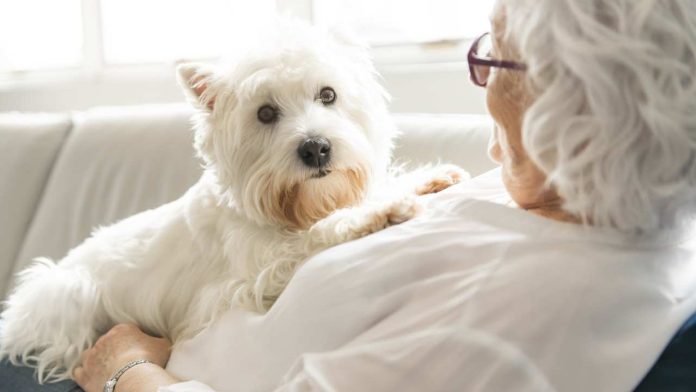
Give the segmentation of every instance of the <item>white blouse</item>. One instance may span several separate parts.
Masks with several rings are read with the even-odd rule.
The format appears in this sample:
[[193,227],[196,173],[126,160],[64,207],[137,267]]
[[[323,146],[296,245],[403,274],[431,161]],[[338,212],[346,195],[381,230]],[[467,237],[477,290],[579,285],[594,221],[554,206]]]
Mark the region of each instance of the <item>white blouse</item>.
[[367,237],[332,248],[312,258],[298,272],[273,308],[265,316],[233,308],[200,335],[175,347],[166,370],[187,381],[158,389],[162,392],[261,391],[628,391],[637,386],[681,324],[696,310],[696,247],[674,233],[651,239],[625,237],[611,231],[552,221],[513,207],[501,183],[498,169],[488,174],[422,199],[427,208],[418,218]]

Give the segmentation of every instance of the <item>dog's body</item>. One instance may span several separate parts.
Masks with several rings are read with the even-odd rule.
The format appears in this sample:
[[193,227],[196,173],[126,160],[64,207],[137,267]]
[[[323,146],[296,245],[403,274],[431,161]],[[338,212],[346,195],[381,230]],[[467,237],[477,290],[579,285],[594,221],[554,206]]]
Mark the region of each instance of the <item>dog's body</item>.
[[292,24],[292,32],[283,31],[274,39],[276,45],[236,65],[231,72],[216,73],[195,65],[179,66],[180,81],[197,109],[195,145],[206,166],[202,178],[180,199],[99,230],[57,264],[44,258],[22,273],[1,320],[2,355],[38,367],[40,380],[68,378],[84,350],[115,323],[132,322],[151,333],[177,341],[196,333],[229,306],[238,305],[258,311],[266,311],[280,294],[298,266],[310,256],[333,245],[361,237],[413,217],[417,210],[414,195],[442,190],[465,174],[453,167],[441,167],[394,179],[387,174],[395,128],[386,109],[385,99],[364,49],[343,36],[316,38],[317,30]]

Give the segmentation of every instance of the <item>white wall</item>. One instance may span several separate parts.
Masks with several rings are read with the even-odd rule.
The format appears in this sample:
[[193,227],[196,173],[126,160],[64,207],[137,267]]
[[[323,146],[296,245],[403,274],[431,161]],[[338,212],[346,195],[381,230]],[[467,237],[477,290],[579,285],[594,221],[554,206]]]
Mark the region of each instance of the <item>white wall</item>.
[[[153,71],[123,72],[97,78],[84,79],[55,78],[44,80],[21,81],[0,86],[0,112],[11,111],[46,111],[50,112],[80,110],[95,106],[112,105],[131,105],[144,103],[177,102],[183,101],[183,97],[174,79],[174,71],[172,67]],[[384,65],[378,67],[384,79],[384,85],[393,97],[391,108],[394,112],[464,113],[485,113],[484,98],[485,94],[484,90],[474,86],[468,81],[468,71],[464,63],[438,63],[417,65]]]

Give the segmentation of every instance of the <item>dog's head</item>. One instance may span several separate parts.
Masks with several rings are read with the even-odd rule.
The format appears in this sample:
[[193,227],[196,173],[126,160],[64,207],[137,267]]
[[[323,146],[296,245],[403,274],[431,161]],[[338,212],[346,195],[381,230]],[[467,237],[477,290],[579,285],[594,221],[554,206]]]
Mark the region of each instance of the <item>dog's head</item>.
[[337,209],[355,204],[362,199],[371,182],[385,172],[391,157],[392,139],[396,131],[386,107],[387,95],[380,85],[366,48],[344,32],[330,31],[297,23],[283,22],[280,28],[258,42],[255,47],[232,65],[215,68],[194,64],[182,64],[178,69],[179,80],[197,110],[195,143],[199,155],[216,178],[224,194],[250,218],[261,224],[272,224],[302,230]]

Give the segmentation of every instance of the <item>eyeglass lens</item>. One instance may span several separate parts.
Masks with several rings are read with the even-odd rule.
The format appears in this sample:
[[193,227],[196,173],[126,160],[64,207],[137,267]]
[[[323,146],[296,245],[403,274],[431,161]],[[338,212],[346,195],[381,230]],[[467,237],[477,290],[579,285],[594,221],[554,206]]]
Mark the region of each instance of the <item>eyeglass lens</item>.
[[[485,59],[490,58],[492,50],[492,43],[490,37],[490,35],[486,35],[480,40],[475,53],[476,57]],[[475,65],[473,68],[474,76],[479,84],[484,85],[487,83],[490,73],[490,67],[485,65]]]

